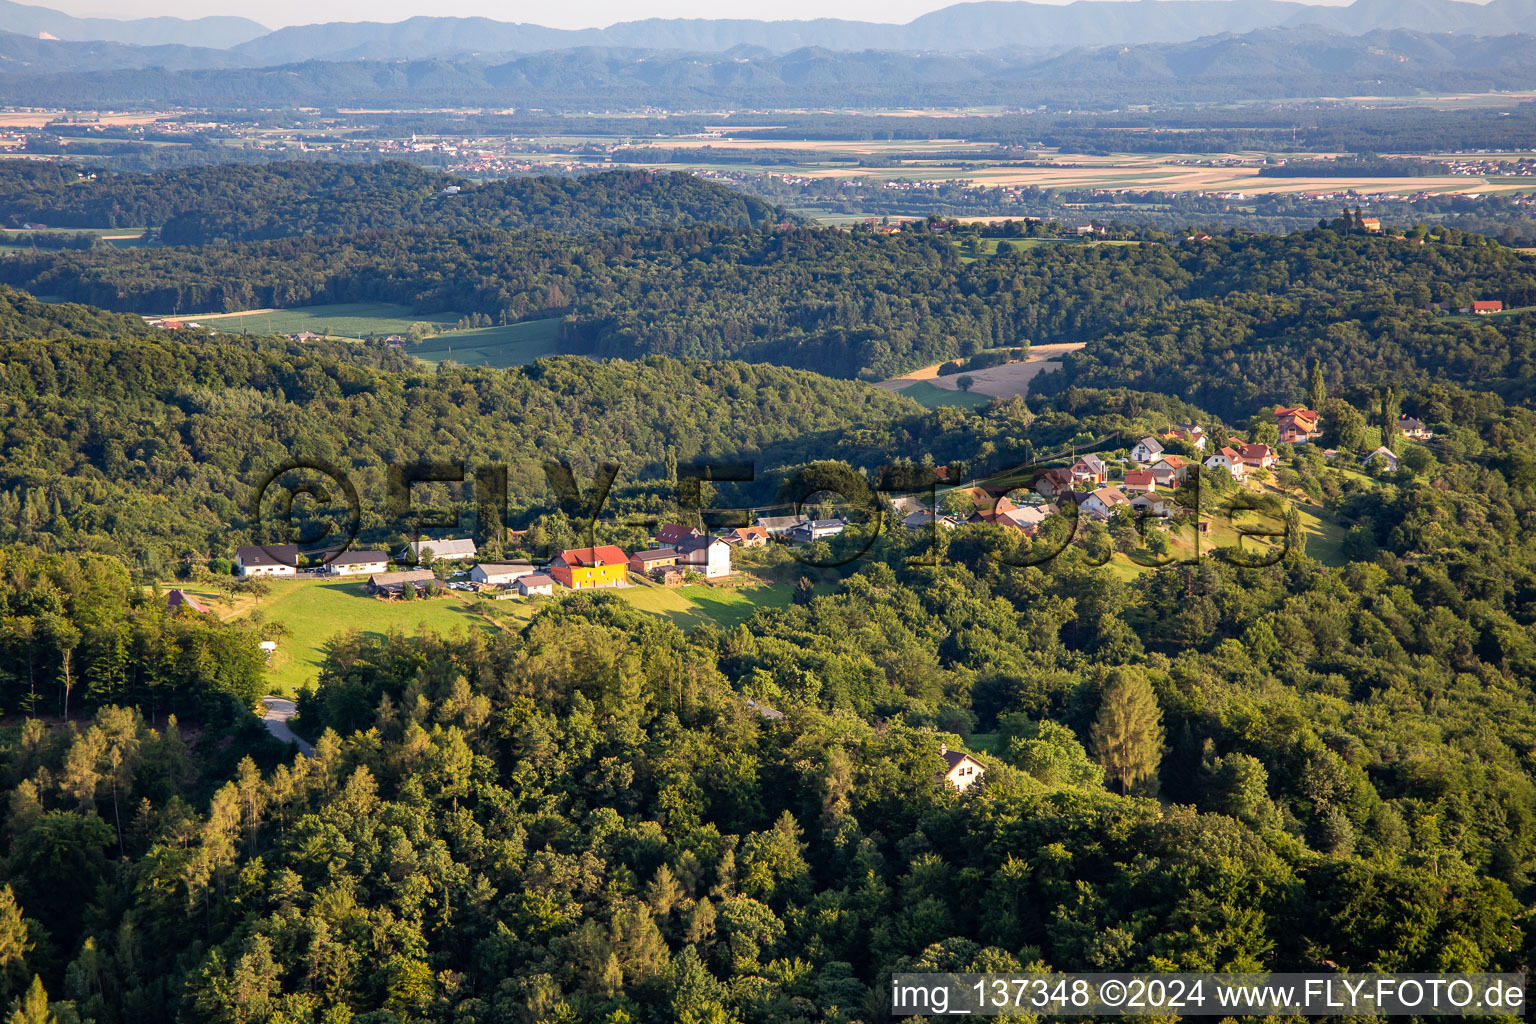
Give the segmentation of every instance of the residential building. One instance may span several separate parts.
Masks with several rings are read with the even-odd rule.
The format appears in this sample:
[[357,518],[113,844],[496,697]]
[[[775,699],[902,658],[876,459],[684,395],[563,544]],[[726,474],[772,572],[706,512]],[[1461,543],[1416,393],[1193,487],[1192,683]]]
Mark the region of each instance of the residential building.
[[1033,489],[1040,495],[1047,498],[1055,498],[1064,492],[1069,492],[1073,490],[1074,478],[1072,470],[1067,468],[1053,468],[1043,472],[1033,480]]
[[935,526],[948,530],[953,530],[956,524],[953,519],[926,508],[920,508],[902,519],[902,526],[909,531],[918,532],[929,529]]
[[1360,217],[1359,222],[1364,231],[1368,233],[1381,233],[1381,223],[1378,217]]
[[970,754],[960,751],[950,751],[946,745],[941,747],[941,755],[944,759],[946,767],[935,773],[936,780],[948,783],[958,790],[963,792],[982,778],[987,770],[985,765]]
[[237,574],[242,577],[267,576],[295,576],[297,571],[298,553],[297,544],[245,546],[237,550],[236,564]]
[[458,539],[423,539],[409,544],[398,553],[396,559],[401,564],[421,564],[424,552],[430,552],[430,557],[433,562],[455,561],[471,561],[476,558],[477,550],[473,540],[466,538]]
[[703,531],[684,524],[668,524],[659,531],[656,538],[656,547],[676,547],[678,543],[685,539],[700,536]]
[[731,547],[720,538],[704,536],[687,538],[677,544],[678,566],[702,573],[706,579],[716,579],[731,575]]
[[1277,461],[1277,457],[1269,446],[1261,443],[1249,443],[1241,445],[1241,457],[1244,464],[1250,469],[1268,469]]
[[419,591],[429,586],[436,586],[441,582],[431,569],[414,569],[380,573],[369,577],[365,588],[369,593],[379,596],[399,596],[408,582]]
[[1038,531],[1039,526],[1047,517],[1056,513],[1056,507],[1052,505],[1026,506],[1017,508],[998,514],[995,521],[995,525],[1014,528],[1030,537]]
[[1240,482],[1246,479],[1247,469],[1241,453],[1227,446],[1224,446],[1207,458],[1203,464],[1207,469],[1223,468],[1227,470],[1235,480]]
[[1374,466],[1387,472],[1396,473],[1399,467],[1399,457],[1392,450],[1382,445],[1361,459],[1361,464],[1367,466]]
[[602,587],[614,587],[627,583],[629,556],[619,547],[611,545],[565,550],[551,562],[550,575],[570,589],[584,589]]
[[1166,455],[1152,466],[1150,470],[1159,486],[1172,489],[1183,485],[1187,480],[1189,464],[1185,459],[1176,455]]
[[1316,411],[1304,408],[1294,408],[1278,407],[1274,412],[1277,422],[1280,441],[1284,443],[1297,444],[1309,443],[1319,432],[1319,415]]
[[1070,475],[1073,483],[1085,483],[1095,485],[1107,483],[1108,475],[1108,465],[1100,458],[1092,453],[1077,459],[1070,468]]
[[1164,449],[1160,442],[1155,438],[1148,436],[1140,440],[1130,449],[1130,457],[1133,462],[1146,464],[1153,462],[1164,453]]
[[521,577],[534,573],[536,569],[529,563],[479,563],[471,569],[469,575],[472,582],[487,586],[509,586]]
[[669,547],[664,547],[632,553],[629,560],[629,567],[631,571],[649,573],[655,570],[674,565],[678,562],[678,553],[676,549]]
[[796,528],[808,521],[808,517],[801,515],[790,515],[792,516],[759,517],[756,525],[762,528],[771,537],[787,537]]
[[1459,311],[1464,314],[1487,315],[1504,311],[1503,303],[1499,300],[1475,300],[1470,307],[1461,307]]
[[748,549],[762,547],[768,543],[769,535],[766,529],[760,525],[734,528],[721,537],[726,543]]
[[1422,422],[1412,417],[1404,415],[1399,417],[1397,424],[1398,431],[1410,439],[1421,440],[1431,439],[1435,434]]
[[166,602],[167,610],[173,613],[184,611],[199,614],[209,613],[210,609],[180,588],[170,590],[167,595]]
[[524,596],[552,596],[555,581],[551,576],[540,573],[536,573],[519,577],[514,584],[518,593]]
[[1157,481],[1154,473],[1149,470],[1141,470],[1126,472],[1121,488],[1128,494],[1146,493],[1156,491]]
[[847,526],[842,520],[834,519],[822,520],[806,521],[795,527],[790,534],[790,539],[798,543],[809,543],[830,538],[839,535]]
[[1143,492],[1132,499],[1130,504],[1133,510],[1146,512],[1159,517],[1167,517],[1171,515],[1174,507],[1172,501],[1165,495],[1152,492]]
[[1204,451],[1207,444],[1207,436],[1199,424],[1187,423],[1172,425],[1163,438],[1181,440],[1189,444],[1198,451]]
[[1081,503],[1080,508],[1089,515],[1102,520],[1107,520],[1118,509],[1129,505],[1129,500],[1120,488],[1106,485],[1095,490]]
[[761,718],[768,721],[782,721],[787,716],[782,712],[761,704],[750,698],[746,698],[746,705]]
[[335,576],[358,575],[368,575],[385,572],[389,559],[384,551],[350,551],[341,553],[326,563],[325,569],[328,574]]

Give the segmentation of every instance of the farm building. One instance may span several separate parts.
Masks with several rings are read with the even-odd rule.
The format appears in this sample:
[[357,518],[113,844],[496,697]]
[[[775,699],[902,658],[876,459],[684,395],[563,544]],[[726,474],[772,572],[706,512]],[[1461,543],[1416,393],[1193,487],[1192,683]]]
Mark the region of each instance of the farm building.
[[327,563],[326,572],[334,576],[357,575],[368,575],[385,572],[389,558],[384,551],[359,551],[355,552],[345,552],[337,556]]
[[520,577],[533,574],[535,570],[531,563],[479,563],[470,570],[470,580],[478,584],[492,586],[504,586],[512,584]]
[[365,586],[367,592],[376,596],[400,596],[408,582],[419,591],[429,586],[436,586],[441,582],[431,569],[415,569],[392,572],[378,573],[370,576]]
[[459,539],[425,539],[410,543],[398,553],[396,560],[403,564],[421,564],[425,552],[429,554],[431,561],[469,561],[475,559],[477,552],[476,545],[472,539],[463,538]]

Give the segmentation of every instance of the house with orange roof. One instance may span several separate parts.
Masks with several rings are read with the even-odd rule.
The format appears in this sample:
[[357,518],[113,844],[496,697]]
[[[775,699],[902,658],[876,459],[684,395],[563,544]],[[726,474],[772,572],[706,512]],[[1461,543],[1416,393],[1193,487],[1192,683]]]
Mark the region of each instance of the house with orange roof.
[[1304,408],[1277,407],[1274,411],[1278,426],[1280,439],[1283,443],[1298,444],[1308,443],[1318,434],[1319,415],[1316,411]]
[[568,588],[581,589],[618,586],[628,582],[629,556],[615,544],[562,551],[552,562],[548,573]]
[[1241,457],[1244,464],[1251,469],[1268,469],[1277,461],[1277,457],[1268,445],[1260,443],[1249,443],[1241,446]]
[[1188,462],[1180,456],[1174,455],[1166,455],[1152,466],[1149,471],[1155,478],[1159,486],[1167,488],[1175,488],[1184,484],[1187,480],[1188,468]]

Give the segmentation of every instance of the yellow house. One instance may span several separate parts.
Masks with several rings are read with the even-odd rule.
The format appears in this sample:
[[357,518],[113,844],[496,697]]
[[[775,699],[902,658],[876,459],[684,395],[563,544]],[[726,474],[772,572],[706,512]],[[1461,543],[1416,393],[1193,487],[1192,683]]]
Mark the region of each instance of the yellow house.
[[629,556],[616,545],[564,550],[551,564],[549,573],[567,587],[574,589],[617,586],[628,581],[628,568]]

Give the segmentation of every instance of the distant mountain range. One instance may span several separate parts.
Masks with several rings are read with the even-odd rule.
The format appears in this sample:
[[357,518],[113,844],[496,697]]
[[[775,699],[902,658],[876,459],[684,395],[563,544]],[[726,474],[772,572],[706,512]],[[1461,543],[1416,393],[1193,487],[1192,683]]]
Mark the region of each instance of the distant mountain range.
[[[0,30],[34,38],[129,44],[146,47],[142,67],[170,59],[175,66],[277,66],[316,60],[417,60],[603,47],[719,54],[745,45],[781,54],[809,47],[842,52],[873,50],[970,52],[1022,47],[1034,52],[1104,46],[1184,42],[1215,34],[1312,26],[1355,35],[1385,30],[1494,35],[1536,31],[1536,0],[1493,0],[1485,5],[1457,0],[1359,0],[1346,7],[1325,7],[1283,0],[1085,0],[1062,5],[1003,0],[957,4],[899,25],[837,20],[651,19],[621,23],[602,29],[564,30],[478,18],[418,17],[397,23],[327,23],[268,30],[244,18],[112,20],[76,18],[47,9],[0,0]],[[204,54],[172,58],[165,45],[229,51],[220,57]],[[113,61],[126,55],[101,51]]]
[[135,19],[79,18],[47,8],[0,0],[0,30],[41,39],[122,43],[157,48],[168,44],[194,47],[229,48],[268,34],[270,30],[257,22],[245,18],[215,16],[191,20],[169,17]]
[[[1060,54],[1004,52],[962,54],[874,51],[847,53],[808,47],[784,55],[741,47],[722,55],[589,47],[496,58],[312,61],[265,68],[124,68],[111,44],[58,43],[0,35],[0,66],[19,68],[0,80],[9,103],[28,106],[163,108],[171,106],[219,108],[488,106],[569,110],[770,108],[795,106],[1040,105],[1107,108],[1136,103],[1208,102],[1334,95],[1408,95],[1422,90],[1468,92],[1536,88],[1536,35],[1477,36],[1381,30],[1357,36],[1308,27],[1274,28],[1168,44],[1083,48]],[[38,45],[54,49],[51,59],[24,72],[18,67]]]

